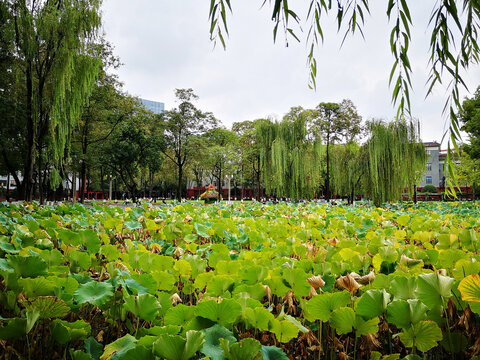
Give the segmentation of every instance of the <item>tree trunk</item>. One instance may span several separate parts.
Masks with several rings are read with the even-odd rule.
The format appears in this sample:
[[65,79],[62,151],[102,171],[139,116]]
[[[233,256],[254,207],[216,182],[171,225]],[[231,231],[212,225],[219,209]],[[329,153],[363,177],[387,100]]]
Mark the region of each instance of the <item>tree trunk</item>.
[[44,204],[45,198],[45,189],[44,185],[46,174],[46,170],[43,169],[43,163],[42,159],[43,151],[42,146],[43,145],[39,144],[38,154],[38,164],[39,192],[39,197],[40,205]]
[[329,169],[330,171],[329,151],[329,134],[327,135],[326,154],[326,170],[325,189],[325,197],[327,201],[327,203],[330,199],[330,174]]
[[182,199],[182,189],[183,171],[183,165],[179,165],[178,167],[178,171],[177,194],[177,199],[180,203]]
[[72,203],[76,204],[76,179],[75,170],[72,170]]
[[417,188],[415,184],[414,187],[414,204],[417,204]]
[[86,164],[84,159],[83,158],[81,164],[80,179],[81,183],[80,194],[80,202],[83,203],[84,203],[85,199],[86,181]]
[[27,96],[26,107],[27,129],[27,134],[26,138],[27,142],[27,152],[25,162],[23,185],[23,199],[27,201],[33,201],[34,180],[33,177],[34,176],[35,154],[35,126],[33,118],[33,107],[32,100],[33,94],[32,71],[32,65],[30,60],[27,64],[26,73],[26,84]]

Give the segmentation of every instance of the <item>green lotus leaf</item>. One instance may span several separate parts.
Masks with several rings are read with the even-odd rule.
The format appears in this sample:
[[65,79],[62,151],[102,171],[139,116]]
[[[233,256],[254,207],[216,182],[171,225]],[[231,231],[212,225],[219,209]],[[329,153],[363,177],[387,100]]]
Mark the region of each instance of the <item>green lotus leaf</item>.
[[128,334],[126,335],[107,345],[106,345],[102,355],[101,354],[100,360],[107,360],[114,359],[118,358],[126,353],[130,350],[135,348],[137,341],[133,336]]
[[100,254],[106,257],[107,260],[111,262],[117,260],[119,257],[120,253],[115,245],[108,244],[106,245],[101,245],[100,250]]
[[171,335],[163,334],[159,336],[157,341],[154,342],[153,347],[153,353],[157,356],[161,357],[167,360],[187,360],[195,356],[196,352],[202,348],[205,341],[205,334],[199,331],[191,330],[186,332],[186,339],[178,335]]
[[7,259],[0,259],[0,271],[6,272],[9,273],[13,273],[15,271],[14,268],[9,265]]
[[466,277],[459,283],[458,288],[461,294],[462,300],[466,301],[475,302],[480,302],[480,276],[477,274],[473,274]]
[[226,291],[233,291],[233,286],[235,282],[235,278],[231,276],[227,275],[216,275],[208,282],[206,290],[206,295],[214,297],[223,296]]
[[199,223],[195,223],[194,226],[195,230],[196,230],[198,235],[204,238],[209,238],[210,236],[208,233],[208,228],[204,225]]
[[168,291],[172,290],[176,281],[176,278],[171,274],[164,271],[156,271],[151,274],[157,283],[157,286],[158,290],[167,291]]
[[165,316],[170,310],[173,306],[171,299],[170,300],[171,295],[170,294],[166,292],[161,291],[156,293],[157,299],[161,306],[160,312],[160,316],[165,317]]
[[128,231],[132,231],[137,230],[141,228],[142,228],[142,224],[140,222],[133,220],[129,220],[131,221],[126,221],[124,222],[124,226]]
[[399,335],[401,340],[407,347],[411,347],[415,344],[416,348],[424,353],[437,345],[438,341],[442,340],[442,334],[441,330],[435,322],[427,320],[424,320],[415,325],[408,329],[404,329]]
[[27,334],[29,333],[35,324],[38,319],[40,318],[40,312],[37,310],[28,310],[26,311],[25,312],[26,319],[27,321],[26,326],[26,330]]
[[181,260],[176,261],[174,267],[173,267],[176,272],[177,270],[178,274],[179,274],[183,276],[187,276],[191,274],[192,272],[192,268],[189,262],[183,259],[179,259]]
[[393,294],[395,299],[400,299],[405,300],[415,298],[415,291],[417,286],[415,277],[410,277],[398,276],[393,279],[390,283],[389,292]]
[[99,252],[101,244],[101,242],[96,232],[90,229],[85,229],[87,230],[79,230],[78,234],[81,244],[83,244],[87,250],[89,254],[95,254]]
[[308,333],[310,330],[303,326],[300,321],[299,321],[294,317],[285,313],[284,310],[284,308],[283,305],[280,313],[277,317],[277,320],[285,320],[289,321],[297,327],[299,331],[304,333]]
[[134,295],[124,297],[125,301],[124,308],[129,311],[135,316],[147,321],[153,321],[157,316],[161,308],[161,306],[158,302],[155,296],[148,294],[143,294],[138,296]]
[[396,300],[391,303],[387,306],[387,321],[395,325],[400,328],[404,329],[409,327],[418,323],[422,320],[426,319],[427,315],[427,307],[420,300],[416,299],[410,299],[406,301],[404,300]]
[[275,334],[278,341],[284,343],[288,342],[292,339],[297,337],[299,331],[298,327],[293,324],[287,320],[280,320],[275,319],[270,322],[270,331]]
[[220,325],[217,324],[209,328],[201,331],[206,335],[204,344],[200,352],[207,356],[213,360],[222,360],[225,358],[223,354],[223,350],[220,346],[220,339],[222,338],[228,340],[230,344],[231,344],[237,341],[232,332]]
[[24,304],[27,310],[35,310],[39,312],[40,319],[43,319],[55,317],[63,317],[67,315],[70,311],[70,307],[62,300],[56,297],[52,296],[42,296],[35,299],[30,303],[26,303]]
[[19,255],[10,255],[8,258],[8,265],[13,268],[17,276],[26,278],[31,277],[35,277],[47,274],[48,264],[39,256],[26,256],[26,257]]
[[24,294],[29,298],[40,296],[44,296],[53,295],[56,288],[56,284],[48,279],[41,277],[21,279],[18,280],[18,284],[22,289]]
[[81,245],[81,241],[79,237],[78,233],[75,232],[71,230],[63,228],[58,228],[60,229],[57,229],[58,234],[58,238],[61,242],[62,243],[66,245],[77,246]]
[[140,339],[135,347],[131,349],[129,349],[125,352],[120,354],[115,354],[112,358],[112,360],[140,360],[138,359],[145,360],[155,360],[155,356],[153,354],[151,346],[150,348],[140,345],[141,339]]
[[85,340],[84,347],[87,354],[91,355],[92,358],[98,360],[101,355],[102,355],[104,346],[96,341],[91,335],[90,337],[89,337]]
[[225,299],[218,303],[214,300],[209,300],[198,303],[195,312],[196,315],[206,318],[224,326],[228,326],[234,323],[241,314],[242,309],[240,305],[236,301],[232,299]]
[[69,352],[72,360],[95,360],[91,355],[80,350],[76,350],[70,349]]
[[289,360],[289,359],[285,353],[279,348],[275,346],[262,346],[260,352],[263,356],[263,360]]
[[166,325],[175,325],[182,326],[186,323],[191,320],[195,317],[195,307],[191,306],[187,306],[182,304],[178,304],[177,306],[171,309],[167,312],[165,316],[164,321]]
[[271,277],[264,280],[264,284],[269,286],[273,294],[278,296],[280,297],[284,297],[291,289],[287,286],[286,285],[282,276],[276,275],[271,276]]
[[0,250],[1,250],[9,254],[18,254],[19,252],[12,243],[10,243],[7,241],[1,241],[0,239]]
[[365,319],[361,316],[357,315],[355,317],[354,329],[355,327],[355,336],[358,337],[369,334],[376,334],[378,331],[379,318],[377,317],[367,320],[363,320]]
[[74,298],[78,304],[82,304],[87,302],[93,305],[100,306],[107,302],[113,294],[114,289],[112,285],[106,282],[91,281],[85,284],[80,285],[74,294]]
[[355,323],[355,314],[354,310],[348,307],[342,307],[335,309],[332,313],[331,317],[330,324],[333,328],[335,328],[338,334],[345,334],[351,332],[353,327]]
[[84,340],[90,335],[91,331],[91,326],[86,322],[82,320],[78,320],[74,322],[70,322],[57,319],[55,319],[51,326],[51,332],[52,336],[57,342],[61,344],[65,344],[68,342],[76,340]]
[[298,297],[305,297],[309,295],[310,290],[311,286],[307,281],[307,275],[301,268],[294,269],[283,269],[283,278],[288,284],[294,293]]
[[246,338],[238,342],[234,343],[230,345],[229,341],[225,339],[220,339],[220,345],[223,350],[224,355],[226,359],[231,360],[253,360],[260,359],[262,355],[259,354],[261,347],[260,342],[252,338]]
[[258,283],[254,285],[250,285],[242,284],[240,285],[235,287],[232,296],[235,296],[241,293],[248,293],[251,298],[260,301],[265,297],[265,290],[261,283]]
[[316,295],[311,298],[306,304],[304,311],[305,311],[305,318],[310,321],[321,320],[325,322],[329,321],[332,313],[334,309],[348,305],[350,302],[350,293],[346,291],[330,293],[325,293],[321,295]]
[[88,270],[91,265],[91,259],[90,255],[86,252],[75,250],[73,250],[65,256],[69,260],[70,264],[71,272],[74,273]]
[[257,265],[252,266],[248,267],[242,272],[241,276],[243,281],[248,285],[254,285],[259,283],[263,281],[267,275],[267,269],[264,267]]
[[431,273],[429,274],[422,274],[418,276],[417,281],[417,289],[415,293],[420,300],[430,309],[434,307],[439,304],[446,304],[447,299],[452,296],[451,289],[453,285],[455,280],[451,278],[441,275],[437,273]]
[[43,251],[40,255],[41,258],[46,261],[49,267],[53,266],[57,266],[61,264],[63,264],[65,259],[63,255],[59,250],[55,249],[51,250],[47,250]]
[[147,334],[153,335],[156,336],[163,334],[176,335],[180,332],[181,328],[180,326],[174,325],[167,325],[165,326],[154,326],[148,329],[145,329]]
[[366,319],[370,319],[383,314],[387,307],[387,305],[390,299],[390,294],[384,290],[374,289],[370,289],[365,292],[361,297],[356,305],[355,312]]
[[246,308],[244,312],[244,317],[246,321],[250,328],[254,328],[263,331],[267,331],[269,328],[269,324],[274,318],[273,314],[265,308],[261,307],[257,307],[255,308]]
[[0,319],[0,323],[6,322],[8,324],[0,326],[0,339],[4,340],[13,339],[17,339],[23,336],[27,333],[26,329],[27,325],[27,320],[20,318],[13,318],[9,319]]

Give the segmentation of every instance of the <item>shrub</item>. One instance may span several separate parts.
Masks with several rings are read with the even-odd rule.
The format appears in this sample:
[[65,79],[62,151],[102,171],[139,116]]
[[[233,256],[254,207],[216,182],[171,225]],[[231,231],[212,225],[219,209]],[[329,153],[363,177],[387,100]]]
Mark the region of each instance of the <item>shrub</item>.
[[432,185],[429,184],[429,185],[424,186],[422,190],[422,193],[438,193],[438,191],[436,187]]

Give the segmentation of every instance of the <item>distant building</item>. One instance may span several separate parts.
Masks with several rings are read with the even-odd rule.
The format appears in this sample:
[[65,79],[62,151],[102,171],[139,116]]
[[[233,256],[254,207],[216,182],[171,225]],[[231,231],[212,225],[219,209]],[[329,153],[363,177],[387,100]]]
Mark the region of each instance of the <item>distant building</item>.
[[151,111],[156,114],[159,114],[164,112],[165,104],[161,102],[158,102],[139,98],[139,101],[143,104],[146,109]]
[[443,158],[440,166],[440,144],[436,142],[425,142],[424,144],[427,155],[425,175],[421,180],[419,184],[420,188],[426,185],[432,185],[438,187],[443,186]]

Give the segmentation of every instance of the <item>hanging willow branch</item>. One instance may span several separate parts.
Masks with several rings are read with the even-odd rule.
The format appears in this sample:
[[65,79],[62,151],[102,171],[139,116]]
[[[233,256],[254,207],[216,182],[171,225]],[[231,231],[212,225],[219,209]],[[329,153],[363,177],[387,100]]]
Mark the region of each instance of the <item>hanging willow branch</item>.
[[318,187],[321,170],[319,165],[322,149],[319,142],[307,142],[306,119],[305,112],[301,112],[293,116],[287,116],[282,122],[262,122],[257,127],[257,140],[260,151],[260,163],[263,170],[263,179],[267,194],[296,199],[313,198]]
[[[430,95],[435,85],[439,83],[447,84],[449,89],[444,108],[444,114],[449,118],[449,128],[445,135],[449,135],[449,141],[446,165],[446,171],[454,178],[451,146],[458,151],[458,142],[460,138],[458,113],[461,108],[460,97],[460,88],[467,88],[462,76],[473,65],[477,65],[480,59],[480,49],[478,43],[478,37],[480,33],[480,2],[476,0],[439,0],[432,2],[432,12],[428,24],[431,28],[428,90],[426,96]],[[413,4],[413,0],[388,0],[386,7],[387,18],[394,24],[390,33],[391,51],[394,61],[390,74],[390,83],[392,87],[392,100],[397,109],[397,120],[411,114],[410,99],[411,87],[411,66],[408,54],[409,45],[412,39],[410,29],[413,25],[409,3]],[[309,70],[309,86],[316,89],[317,69],[316,50],[324,38],[321,19],[330,13],[336,14],[339,32],[343,27],[345,33],[342,43],[348,35],[358,32],[363,36],[362,28],[365,22],[365,17],[370,11],[369,0],[306,0],[309,9],[305,20],[308,31],[306,39],[307,59]],[[268,0],[273,10],[271,18],[274,22],[274,40],[280,23],[282,25],[286,41],[290,36],[298,40],[295,30],[290,25],[289,19],[293,19],[298,26],[298,30],[302,31],[302,19],[288,5],[288,0]],[[227,30],[227,17],[226,8],[231,9],[231,0],[211,0],[210,15],[211,23],[210,32],[212,39],[216,38],[215,34],[221,34],[221,27]],[[266,4],[267,0],[262,0],[262,5]],[[224,46],[224,39],[220,37]],[[452,183],[449,189],[453,189]]]
[[384,202],[398,200],[406,187],[410,195],[416,182],[422,174],[425,168],[426,154],[423,143],[419,140],[419,131],[418,122],[402,120],[393,122],[387,124],[380,121],[374,121],[369,124],[371,133],[371,137],[366,146],[368,155],[368,174],[367,193],[377,206]]

